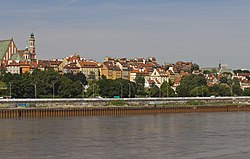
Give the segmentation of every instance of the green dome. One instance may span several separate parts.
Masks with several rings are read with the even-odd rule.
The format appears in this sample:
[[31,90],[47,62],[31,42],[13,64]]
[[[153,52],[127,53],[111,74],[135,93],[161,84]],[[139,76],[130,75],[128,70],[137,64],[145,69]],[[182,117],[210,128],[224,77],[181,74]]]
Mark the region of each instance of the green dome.
[[22,56],[21,58],[20,54],[16,53],[17,54],[13,54],[11,58],[11,60],[17,60],[22,61]]

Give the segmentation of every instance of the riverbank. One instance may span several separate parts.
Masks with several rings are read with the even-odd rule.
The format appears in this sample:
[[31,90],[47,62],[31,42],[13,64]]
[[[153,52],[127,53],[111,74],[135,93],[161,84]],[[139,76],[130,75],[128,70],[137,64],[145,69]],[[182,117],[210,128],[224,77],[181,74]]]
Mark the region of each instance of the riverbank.
[[237,105],[250,105],[250,97],[172,97],[170,98],[66,98],[58,99],[60,98],[50,99],[40,99],[42,98],[34,99],[0,99],[0,108],[28,108],[26,107],[33,108],[71,108],[94,107],[98,107],[102,106],[106,107],[111,106],[214,106]]
[[0,118],[25,117],[41,117],[64,116],[76,116],[99,115],[111,115],[134,114],[146,114],[169,113],[178,113],[201,112],[217,112],[240,111],[250,111],[250,97],[183,97],[179,98],[122,98],[118,99],[110,98],[88,98],[66,99],[0,99]]
[[171,113],[182,113],[205,112],[229,112],[246,111],[250,111],[250,106],[248,105],[229,105],[225,106],[127,106],[123,106],[95,107],[73,108],[25,108],[19,109],[21,108],[16,108],[0,109],[0,118],[9,118],[32,117],[59,117],[76,116],[80,116],[103,115],[114,115],[137,114],[148,114]]

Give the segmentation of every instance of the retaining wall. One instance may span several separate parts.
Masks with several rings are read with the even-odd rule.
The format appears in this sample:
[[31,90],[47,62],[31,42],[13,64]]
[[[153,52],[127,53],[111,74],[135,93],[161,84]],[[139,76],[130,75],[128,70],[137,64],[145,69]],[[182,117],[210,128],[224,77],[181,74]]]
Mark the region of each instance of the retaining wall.
[[246,111],[250,111],[250,106],[209,106],[189,107],[185,106],[181,107],[161,107],[155,106],[153,107],[114,107],[92,108],[65,108],[67,109],[62,108],[38,109],[29,108],[23,109],[0,109],[0,118],[10,118],[31,117],[54,117],[81,116],[102,115],[114,115],[135,114],[148,114],[169,113],[180,113],[201,112],[225,112]]

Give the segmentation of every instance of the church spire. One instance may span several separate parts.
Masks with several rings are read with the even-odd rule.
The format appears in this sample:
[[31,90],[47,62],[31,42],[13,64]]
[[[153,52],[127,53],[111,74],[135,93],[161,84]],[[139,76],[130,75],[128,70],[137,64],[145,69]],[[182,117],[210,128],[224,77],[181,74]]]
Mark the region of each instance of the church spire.
[[31,52],[31,59],[36,59],[36,55],[35,44],[35,37],[33,31],[30,35],[29,42],[29,49],[28,47],[30,54]]

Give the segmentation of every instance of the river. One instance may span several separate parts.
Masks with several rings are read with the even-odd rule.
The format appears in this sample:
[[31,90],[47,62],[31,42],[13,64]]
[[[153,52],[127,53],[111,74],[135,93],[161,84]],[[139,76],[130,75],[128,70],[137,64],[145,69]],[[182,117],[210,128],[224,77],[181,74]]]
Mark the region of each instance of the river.
[[69,117],[33,118],[0,119],[0,158],[3,159],[98,159],[156,159],[214,159],[222,159],[249,158],[250,154],[250,140],[247,139],[250,135],[250,112],[221,112],[217,113],[188,113],[166,114],[144,115],[97,116]]

